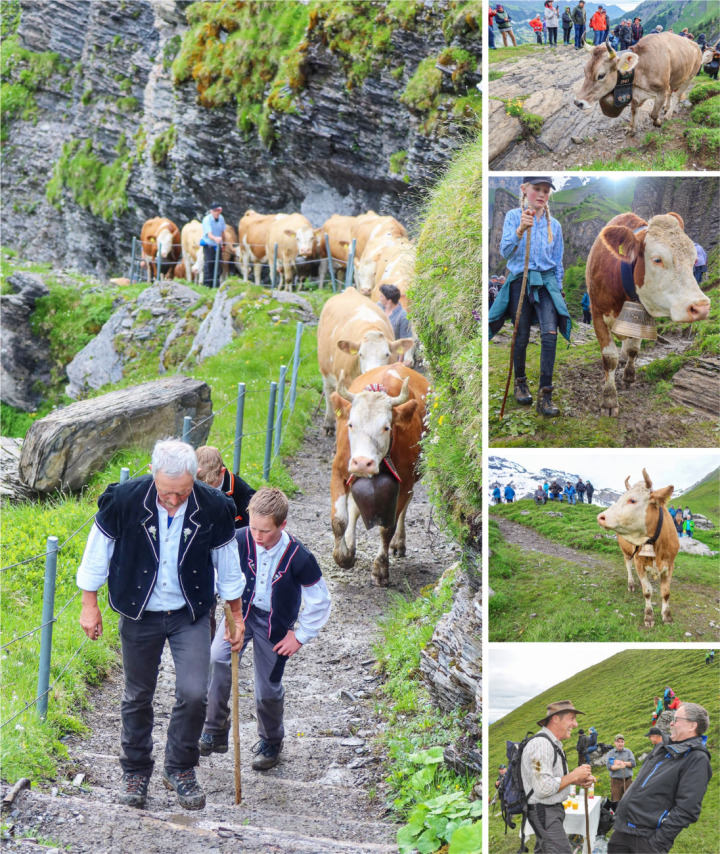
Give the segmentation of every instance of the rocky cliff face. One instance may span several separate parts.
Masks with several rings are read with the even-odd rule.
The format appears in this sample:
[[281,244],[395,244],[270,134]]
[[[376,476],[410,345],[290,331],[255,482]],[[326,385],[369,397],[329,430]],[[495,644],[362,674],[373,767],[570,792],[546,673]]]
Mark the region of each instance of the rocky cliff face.
[[633,211],[645,219],[658,214],[664,214],[672,211],[680,214],[684,218],[686,232],[694,242],[698,242],[708,251],[717,245],[720,232],[720,181],[704,178],[666,178],[650,176],[638,178],[633,201]]
[[[441,29],[452,0],[424,5],[414,30],[397,28],[392,35],[394,64],[350,91],[337,57],[320,41],[307,49],[306,85],[297,114],[275,114],[276,141],[269,152],[254,133],[247,136],[238,130],[234,105],[210,109],[198,105],[195,84],[172,85],[169,58],[187,29],[184,12],[188,4],[179,0],[129,0],[108,5],[80,0],[21,0],[20,44],[33,52],[56,51],[70,69],[43,79],[36,94],[36,121],[11,120],[3,156],[3,217],[6,241],[26,256],[101,274],[129,266],[131,241],[145,219],[161,214],[181,225],[204,212],[216,197],[224,203],[227,222],[236,222],[249,206],[265,212],[300,209],[317,226],[332,213],[355,213],[369,207],[411,223],[422,186],[433,180],[461,140],[462,118],[442,120],[429,137],[420,132],[421,117],[399,102],[399,96],[422,60],[448,46]],[[116,163],[118,184],[127,172],[127,209],[106,223],[101,216],[109,211],[97,197],[79,205],[65,186],[55,209],[44,196],[65,142],[92,140],[92,156],[102,164]],[[154,144],[174,131],[174,139],[159,165],[151,155]],[[390,156],[400,151],[408,153],[401,173],[390,172]],[[479,39],[456,37],[452,44],[471,46],[479,60]]]

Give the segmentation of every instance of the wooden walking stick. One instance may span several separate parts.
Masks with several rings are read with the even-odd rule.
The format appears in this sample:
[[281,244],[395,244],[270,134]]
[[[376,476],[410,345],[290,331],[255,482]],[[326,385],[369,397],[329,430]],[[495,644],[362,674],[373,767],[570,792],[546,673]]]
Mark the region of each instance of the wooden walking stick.
[[587,844],[588,854],[591,854],[592,851],[590,839],[590,824],[589,819],[588,796],[588,789],[584,787],[584,801],[585,811],[586,833],[586,840]]
[[[525,295],[528,275],[531,238],[531,227],[525,231],[526,237],[526,246],[523,277],[518,308],[515,320],[510,352],[510,361],[506,386],[500,413],[500,419],[504,418],[504,412],[513,370],[513,364],[515,344]],[[524,212],[525,207],[521,208]]]
[[[238,673],[238,653],[233,651],[231,657],[232,689],[232,724],[235,762],[235,805],[240,804],[242,799],[241,782],[241,763],[239,729],[239,696]],[[231,637],[235,634],[236,625],[229,605],[225,601],[224,610],[226,621]]]

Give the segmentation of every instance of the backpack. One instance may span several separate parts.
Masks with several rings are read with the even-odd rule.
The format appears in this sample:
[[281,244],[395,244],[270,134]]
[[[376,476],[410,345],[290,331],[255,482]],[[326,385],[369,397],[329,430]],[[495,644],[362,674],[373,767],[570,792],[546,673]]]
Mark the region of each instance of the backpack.
[[506,741],[507,770],[499,791],[500,796],[501,814],[505,823],[505,836],[508,828],[515,829],[516,823],[512,820],[514,816],[521,816],[521,840],[520,851],[526,851],[524,831],[528,812],[528,801],[534,790],[525,793],[522,779],[521,766],[522,756],[527,745],[533,738],[546,738],[554,748],[553,769],[560,756],[563,769],[563,776],[568,773],[567,762],[564,754],[546,733],[528,733],[521,742]]
[[612,827],[614,823],[614,811],[618,804],[606,798],[601,802],[600,812],[600,816],[596,835],[604,837]]

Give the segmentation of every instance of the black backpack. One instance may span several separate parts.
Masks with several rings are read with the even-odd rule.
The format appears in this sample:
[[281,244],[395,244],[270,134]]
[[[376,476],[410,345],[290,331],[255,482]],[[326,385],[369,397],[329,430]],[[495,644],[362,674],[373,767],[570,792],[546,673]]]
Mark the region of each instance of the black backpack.
[[515,829],[516,824],[513,820],[513,816],[521,816],[521,842],[519,852],[526,852],[524,831],[528,812],[528,800],[532,794],[533,789],[526,793],[523,786],[521,768],[522,755],[527,745],[532,739],[540,737],[547,739],[554,748],[553,768],[560,756],[564,775],[568,772],[567,763],[564,752],[557,746],[547,734],[528,732],[521,742],[506,741],[507,769],[499,789],[501,812],[505,825],[506,836],[508,828]]

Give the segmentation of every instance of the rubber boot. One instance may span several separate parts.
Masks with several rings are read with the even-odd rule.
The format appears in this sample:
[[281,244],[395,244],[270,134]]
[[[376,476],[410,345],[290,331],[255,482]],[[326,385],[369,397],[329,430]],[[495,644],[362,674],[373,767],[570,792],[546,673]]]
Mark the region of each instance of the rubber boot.
[[553,404],[552,399],[553,386],[539,388],[536,408],[537,412],[542,415],[548,417],[557,417],[560,413],[558,408]]
[[514,382],[514,395],[516,402],[522,405],[531,405],[533,398],[529,391],[527,384],[527,377],[515,377]]

